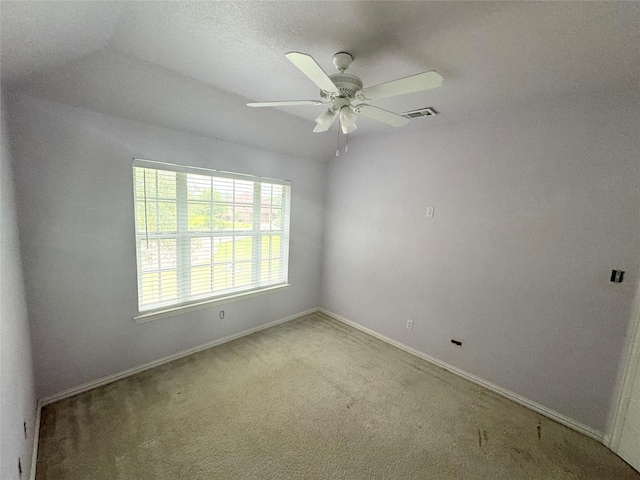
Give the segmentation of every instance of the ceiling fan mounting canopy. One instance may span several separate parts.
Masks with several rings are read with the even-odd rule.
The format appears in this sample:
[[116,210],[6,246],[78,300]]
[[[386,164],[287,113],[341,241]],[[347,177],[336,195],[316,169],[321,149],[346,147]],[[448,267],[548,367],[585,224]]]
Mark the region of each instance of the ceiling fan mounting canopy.
[[346,134],[356,130],[356,116],[360,114],[396,127],[404,126],[410,120],[397,114],[364,103],[372,100],[421,91],[438,87],[442,84],[443,78],[435,71],[429,71],[391,81],[371,87],[363,88],[363,82],[359,77],[345,72],[353,60],[353,56],[346,52],[338,52],[333,57],[333,63],[339,73],[328,76],[311,55],[298,52],[290,52],[284,55],[303,73],[319,87],[321,100],[303,100],[248,103],[248,107],[259,107],[309,105],[327,105],[329,109],[315,119],[316,125],[313,132],[323,132],[329,130],[335,119],[339,117],[341,130]]
[[[353,60],[353,56],[346,52],[339,52],[333,55],[333,64],[340,73],[331,75],[329,77],[339,91],[339,97],[354,98],[357,92],[362,90],[363,86],[363,83],[359,77],[351,74],[344,73],[348,68]],[[331,98],[331,94],[328,94],[321,90],[321,97],[327,100]]]
[[334,65],[339,72],[343,72],[347,70],[353,60],[353,56],[346,52],[339,52],[333,55],[333,61]]

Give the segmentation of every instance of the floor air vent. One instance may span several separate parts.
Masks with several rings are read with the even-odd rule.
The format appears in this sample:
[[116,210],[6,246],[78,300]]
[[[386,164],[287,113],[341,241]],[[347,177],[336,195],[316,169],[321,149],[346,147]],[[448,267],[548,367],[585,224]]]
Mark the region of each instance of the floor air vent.
[[434,116],[438,113],[433,109],[431,108],[424,108],[416,110],[415,110],[403,113],[401,115],[407,118],[412,119],[423,117],[427,117]]

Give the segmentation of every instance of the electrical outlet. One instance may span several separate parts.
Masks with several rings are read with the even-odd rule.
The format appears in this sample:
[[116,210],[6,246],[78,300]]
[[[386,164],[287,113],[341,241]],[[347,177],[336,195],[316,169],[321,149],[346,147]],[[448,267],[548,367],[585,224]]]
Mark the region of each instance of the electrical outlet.
[[622,283],[624,276],[625,272],[621,270],[612,270],[610,281],[614,283]]
[[430,218],[434,216],[434,212],[435,208],[434,206],[429,206],[428,208],[427,206],[427,211],[426,215],[429,219]]
[[413,324],[414,324],[413,320],[409,319],[407,319],[406,324],[406,328],[410,330],[414,329],[413,328]]
[[220,319],[224,319],[225,317],[225,313],[223,310],[219,312],[219,317]]

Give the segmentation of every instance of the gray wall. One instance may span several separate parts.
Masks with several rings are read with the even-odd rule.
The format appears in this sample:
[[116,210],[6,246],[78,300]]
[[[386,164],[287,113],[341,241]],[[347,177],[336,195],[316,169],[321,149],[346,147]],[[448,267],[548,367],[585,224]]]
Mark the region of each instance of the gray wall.
[[[0,230],[1,234],[0,281],[0,454],[0,479],[18,479],[18,459],[20,458],[24,479],[29,476],[35,424],[36,400],[32,361],[32,351],[24,287],[15,208],[11,150],[7,133],[4,102],[1,104],[1,144],[0,197],[1,215]],[[27,423],[27,439],[24,435],[23,422]]]
[[[637,97],[618,96],[580,98],[451,123],[428,124],[429,118],[382,136],[353,138],[348,152],[326,164],[280,155],[23,96],[11,97],[11,130],[23,256],[39,395],[43,397],[318,305],[602,431],[615,396],[623,349],[639,274],[638,162],[640,113]],[[218,320],[216,307],[136,326],[131,318],[137,311],[131,168],[132,156],[291,179],[293,186],[290,280],[293,285],[288,291],[225,305],[226,319]],[[617,286],[608,281],[611,268],[626,269],[626,282]],[[448,342],[452,337],[464,340],[464,348],[456,349]],[[437,207],[434,219],[424,217],[428,205]],[[407,317],[416,321],[413,332],[404,328]]]
[[[270,153],[203,137],[122,119],[22,96],[11,98],[13,154],[16,159],[16,180],[26,283],[32,324],[38,396],[42,397],[250,328],[319,306],[323,203],[325,167],[317,162]],[[288,179],[292,180],[292,200],[289,290],[138,325],[131,319],[137,312],[137,295],[131,162],[133,157]],[[217,318],[220,308],[227,312],[224,321]]]
[[[322,306],[333,312],[541,404],[602,432],[607,430],[608,413],[617,391],[618,375],[639,274],[640,202],[640,140],[640,107],[636,96],[611,96],[571,99],[527,109],[497,112],[458,123],[429,124],[429,119],[417,120],[401,132],[351,142],[349,153],[332,160],[328,180]],[[627,271],[624,284],[608,282],[613,268]],[[451,345],[451,337],[465,341],[462,350]],[[426,207],[435,205],[435,217],[426,219]],[[404,327],[408,317],[415,321],[413,332]]]

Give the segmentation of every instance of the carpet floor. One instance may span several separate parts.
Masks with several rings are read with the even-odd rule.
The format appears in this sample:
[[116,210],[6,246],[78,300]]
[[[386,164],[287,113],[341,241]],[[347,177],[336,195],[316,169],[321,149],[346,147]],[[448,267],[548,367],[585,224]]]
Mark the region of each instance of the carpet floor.
[[640,474],[599,443],[508,400],[317,312],[44,407],[42,411],[37,471],[37,480],[194,479],[535,479],[595,479],[640,480]]

